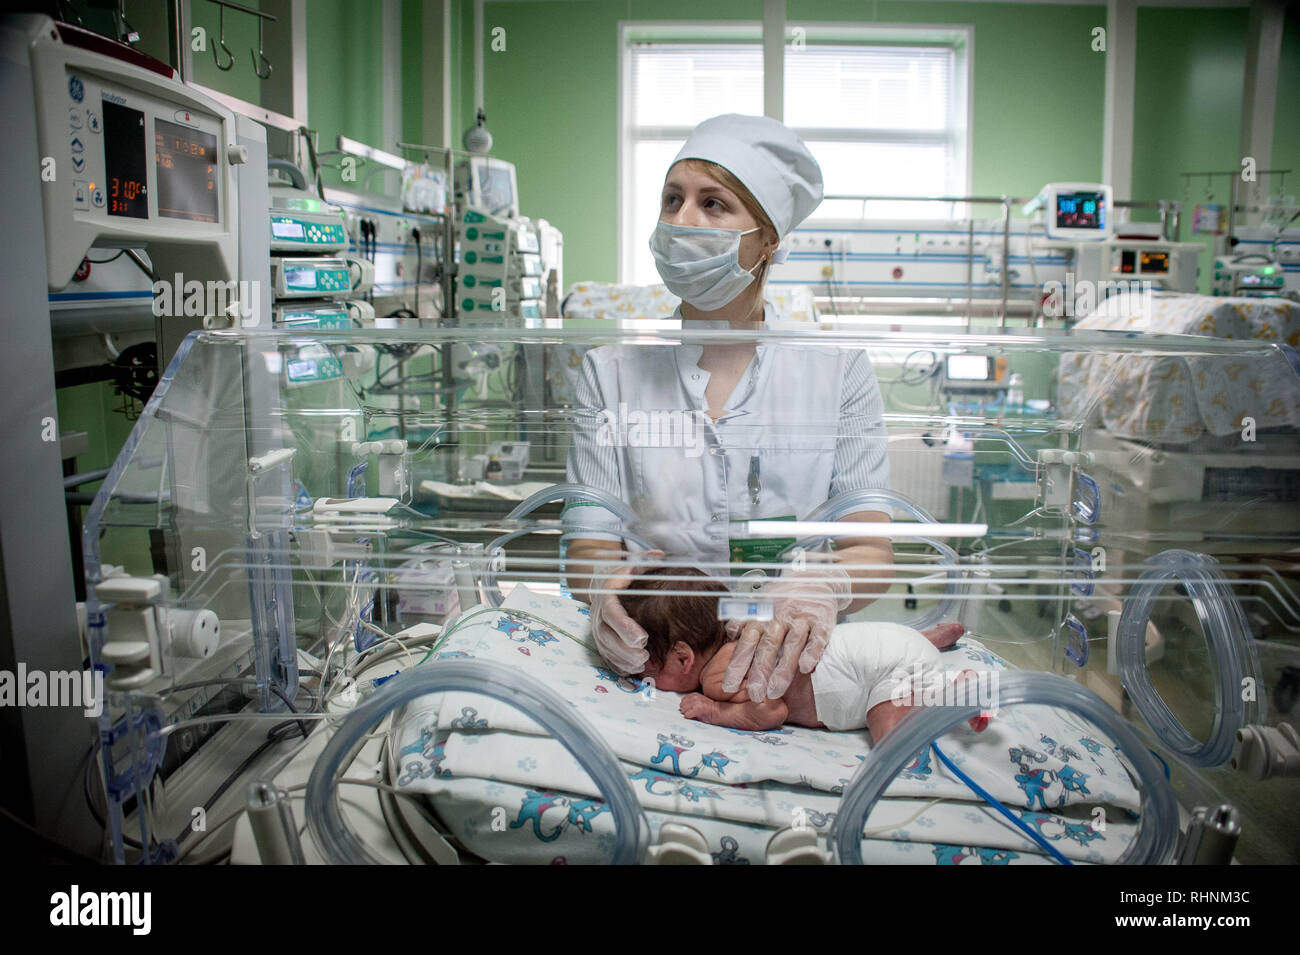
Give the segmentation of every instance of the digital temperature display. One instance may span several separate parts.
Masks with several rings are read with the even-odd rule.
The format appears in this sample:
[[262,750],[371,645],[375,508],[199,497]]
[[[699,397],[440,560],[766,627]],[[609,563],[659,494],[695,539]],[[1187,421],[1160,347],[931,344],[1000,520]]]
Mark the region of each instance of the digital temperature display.
[[160,216],[202,222],[214,223],[218,221],[219,206],[217,149],[216,136],[158,118],[155,122],[155,136],[158,206]]
[[106,99],[102,101],[103,113],[107,211],[110,216],[148,219],[146,139],[144,113],[112,102]]

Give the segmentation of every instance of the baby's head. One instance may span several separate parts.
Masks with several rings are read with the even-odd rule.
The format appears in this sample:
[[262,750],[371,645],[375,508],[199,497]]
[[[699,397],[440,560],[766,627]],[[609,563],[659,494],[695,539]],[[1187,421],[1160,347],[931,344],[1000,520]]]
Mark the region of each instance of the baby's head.
[[648,638],[646,648],[649,658],[642,675],[653,679],[657,687],[674,692],[690,692],[699,689],[701,671],[726,640],[724,623],[717,618],[718,596],[728,592],[726,588],[700,571],[688,568],[654,567],[635,579],[621,601],[629,616],[646,631]]

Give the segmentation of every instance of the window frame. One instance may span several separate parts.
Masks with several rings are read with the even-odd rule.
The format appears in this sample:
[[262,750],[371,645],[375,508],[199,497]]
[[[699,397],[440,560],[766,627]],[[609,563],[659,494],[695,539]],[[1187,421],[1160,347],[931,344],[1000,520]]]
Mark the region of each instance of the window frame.
[[[952,49],[955,57],[952,98],[955,106],[949,131],[961,156],[958,160],[963,196],[972,194],[972,165],[974,27],[970,25],[926,24],[870,24],[831,22],[801,22],[785,24],[778,89],[784,115],[785,85],[784,56],[799,55],[790,48],[799,44],[847,46],[944,46]],[[620,21],[617,30],[619,82],[616,116],[616,226],[617,282],[631,281],[637,238],[626,234],[630,212],[625,191],[631,179],[634,139],[629,120],[632,107],[632,44],[645,41],[678,44],[719,42],[763,46],[763,24],[758,21]],[[791,126],[803,138],[819,141],[873,142],[878,140],[863,136],[853,136],[850,130],[828,130]],[[653,133],[678,132],[678,127],[655,127]],[[772,65],[765,52],[764,76]],[[693,127],[683,127],[683,137]]]

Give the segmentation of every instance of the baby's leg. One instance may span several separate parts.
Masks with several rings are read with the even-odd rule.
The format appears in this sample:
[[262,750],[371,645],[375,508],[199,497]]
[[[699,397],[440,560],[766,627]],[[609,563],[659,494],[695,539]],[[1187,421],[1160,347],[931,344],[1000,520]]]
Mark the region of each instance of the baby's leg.
[[929,630],[923,632],[923,636],[932,644],[939,649],[945,649],[955,644],[965,631],[964,625],[958,622],[940,623]]
[[[910,697],[906,702],[890,700],[877,704],[868,711],[867,717],[868,727],[874,741],[879,742],[899,723],[908,712],[915,708],[920,708],[921,704],[913,702]],[[968,723],[975,732],[982,732],[989,724],[991,717],[985,712],[969,719]],[[973,681],[979,678],[974,670],[963,670],[957,677],[955,683],[968,680]]]
[[902,718],[915,707],[910,701],[905,702],[889,700],[871,707],[867,714],[867,722],[873,741],[878,743],[888,735]]

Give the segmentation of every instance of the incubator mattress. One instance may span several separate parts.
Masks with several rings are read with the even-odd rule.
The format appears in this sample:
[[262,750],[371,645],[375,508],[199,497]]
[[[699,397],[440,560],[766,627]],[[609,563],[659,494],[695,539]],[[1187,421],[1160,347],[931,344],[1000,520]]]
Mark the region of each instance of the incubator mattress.
[[[518,586],[500,609],[478,608],[461,619],[431,657],[472,657],[510,664],[544,683],[577,706],[621,760],[654,831],[669,820],[692,825],[705,836],[717,863],[762,863],[767,841],[776,830],[807,825],[825,832],[834,819],[841,792],[872,747],[866,731],[841,733],[789,727],[770,732],[735,731],[687,720],[678,713],[679,696],[612,673],[589,646],[586,607],[570,599],[536,594]],[[451,693],[416,700],[394,717],[392,772],[398,786],[427,794],[436,812],[469,850],[491,861],[540,863],[599,862],[608,858],[613,828],[608,810],[571,755],[512,705],[475,694]],[[999,713],[982,735],[961,726],[939,743],[954,762],[1075,861],[1103,862],[1116,860],[1132,838],[1141,798],[1111,746],[1070,714],[1044,707],[1022,707]],[[1051,860],[942,767],[928,749],[901,774],[870,818],[863,852],[868,861],[934,864],[1041,864]],[[951,669],[999,670],[1007,664],[976,642],[966,638],[945,656]],[[1106,823],[1100,825],[1097,806],[1104,807]]]
[[[1102,354],[1076,353],[1062,357],[1058,382],[1058,399],[1064,416],[1083,419],[1097,413],[1106,429],[1118,437],[1166,445],[1186,445],[1205,435],[1222,436],[1241,432],[1243,415],[1253,416],[1257,430],[1300,426],[1300,393],[1294,373],[1285,361],[1252,363],[1228,357],[1152,357],[1135,354]],[[1182,295],[1156,295],[1148,307],[1123,317],[1101,309],[1079,322],[1079,329],[1122,329],[1152,333],[1197,335],[1238,341],[1271,342],[1300,347],[1300,306],[1288,301]]]

